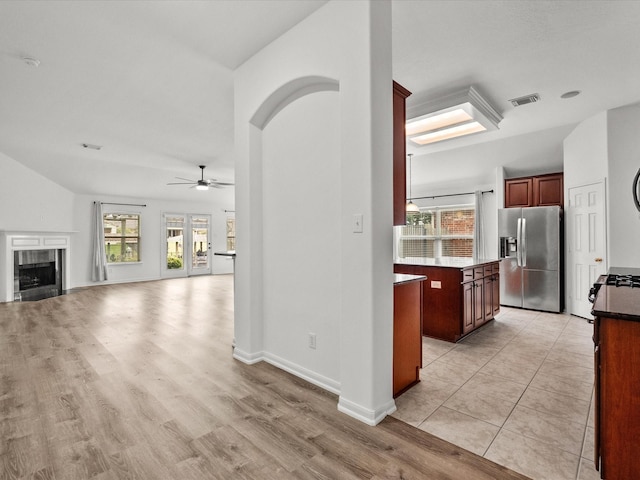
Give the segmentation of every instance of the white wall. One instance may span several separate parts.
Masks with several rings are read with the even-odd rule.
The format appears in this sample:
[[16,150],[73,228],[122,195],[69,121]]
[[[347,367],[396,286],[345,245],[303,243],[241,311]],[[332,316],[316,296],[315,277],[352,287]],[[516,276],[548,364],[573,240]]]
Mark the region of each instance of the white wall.
[[[340,168],[340,139],[339,94],[335,92],[319,92],[304,97],[287,106],[265,127],[263,135],[263,202],[264,268],[264,349],[283,363],[290,362],[310,370],[338,387],[340,378],[339,357],[339,325],[341,303],[340,274],[341,236],[340,224],[336,220],[340,215],[340,179],[335,176]],[[308,347],[308,333],[316,334],[316,350]]]
[[[266,351],[271,324],[265,328],[265,316],[272,302],[277,301],[265,286],[277,272],[272,270],[269,261],[272,246],[264,241],[269,222],[284,223],[280,217],[289,213],[273,211],[267,204],[280,201],[268,191],[281,184],[264,183],[263,169],[269,166],[265,158],[263,130],[274,115],[284,114],[281,109],[313,91],[338,89],[340,142],[338,165],[331,173],[339,186],[340,213],[332,215],[331,222],[339,227],[340,252],[318,254],[318,260],[332,264],[339,254],[340,274],[337,278],[327,270],[317,274],[313,284],[336,283],[341,293],[338,346],[332,345],[328,351],[339,351],[339,409],[367,423],[375,424],[395,408],[392,396],[392,329],[393,323],[392,222],[392,101],[391,54],[391,11],[389,2],[366,1],[354,2],[331,1],[250,59],[235,72],[235,110],[237,246],[235,318],[236,358],[249,362],[274,359],[272,352]],[[302,354],[292,352],[279,365],[333,390],[321,373],[335,370],[326,356],[316,367],[312,362],[294,365],[295,361],[306,361]],[[314,201],[331,203],[335,200],[321,184],[309,185],[308,195],[318,196]],[[363,214],[364,233],[353,233],[353,214]],[[301,128],[309,118],[296,115]],[[296,319],[291,316],[281,325],[293,325]],[[300,232],[292,241],[305,238]],[[304,272],[313,277],[317,272]]]
[[640,125],[640,106],[635,104],[608,111],[608,126],[607,130],[608,144],[609,169],[608,210],[609,229],[610,233],[608,240],[609,252],[609,266],[640,267],[640,213],[634,205],[632,194],[632,181],[640,166],[640,143],[639,139]]
[[[608,174],[607,134],[606,130],[607,120],[607,112],[602,112],[580,123],[566,138],[563,143],[564,155],[564,187],[566,192],[573,187],[595,183],[604,180]],[[565,195],[565,205],[568,205],[568,199]]]
[[69,232],[73,230],[73,224],[72,209],[74,194],[4,154],[0,153],[0,230],[13,231]]

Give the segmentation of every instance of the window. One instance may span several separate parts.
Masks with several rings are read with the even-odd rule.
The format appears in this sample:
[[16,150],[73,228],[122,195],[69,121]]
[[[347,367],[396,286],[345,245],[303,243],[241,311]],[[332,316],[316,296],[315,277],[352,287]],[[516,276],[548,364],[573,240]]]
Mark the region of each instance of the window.
[[226,247],[227,251],[235,251],[235,218],[231,217],[228,217],[226,223]]
[[472,257],[475,215],[475,208],[471,205],[463,205],[461,206],[431,207],[422,209],[419,213],[407,215],[407,225],[402,228],[400,239],[398,246],[398,254],[400,258],[413,257],[427,257],[431,258],[450,257]]
[[116,263],[139,262],[140,258],[139,248],[140,244],[140,214],[135,214],[107,213],[103,215],[103,223],[105,242],[105,249],[108,263]]

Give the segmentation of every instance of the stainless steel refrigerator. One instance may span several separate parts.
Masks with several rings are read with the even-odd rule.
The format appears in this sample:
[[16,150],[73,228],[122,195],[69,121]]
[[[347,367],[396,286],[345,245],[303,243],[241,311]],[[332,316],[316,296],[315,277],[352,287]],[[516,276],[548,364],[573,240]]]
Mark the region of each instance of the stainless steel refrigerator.
[[561,312],[564,304],[563,269],[563,244],[562,211],[557,205],[547,207],[507,208],[498,210],[498,230],[500,257],[500,303],[503,305],[543,311]]

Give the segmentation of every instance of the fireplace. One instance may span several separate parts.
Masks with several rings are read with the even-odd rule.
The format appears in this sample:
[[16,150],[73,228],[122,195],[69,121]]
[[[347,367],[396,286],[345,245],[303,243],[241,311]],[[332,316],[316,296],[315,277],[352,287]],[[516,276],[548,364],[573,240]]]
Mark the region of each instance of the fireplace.
[[21,301],[38,300],[62,294],[62,268],[64,251],[59,249],[48,249],[44,250],[22,250],[14,252],[14,301]]
[[0,302],[38,300],[63,294],[70,289],[70,263],[71,232],[44,232],[0,231]]

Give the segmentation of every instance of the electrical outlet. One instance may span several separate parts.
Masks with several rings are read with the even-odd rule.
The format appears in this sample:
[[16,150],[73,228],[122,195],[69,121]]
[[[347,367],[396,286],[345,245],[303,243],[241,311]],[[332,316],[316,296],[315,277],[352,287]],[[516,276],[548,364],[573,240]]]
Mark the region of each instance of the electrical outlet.
[[314,349],[316,349],[316,334],[314,333],[309,333],[308,340],[309,344],[309,348]]

